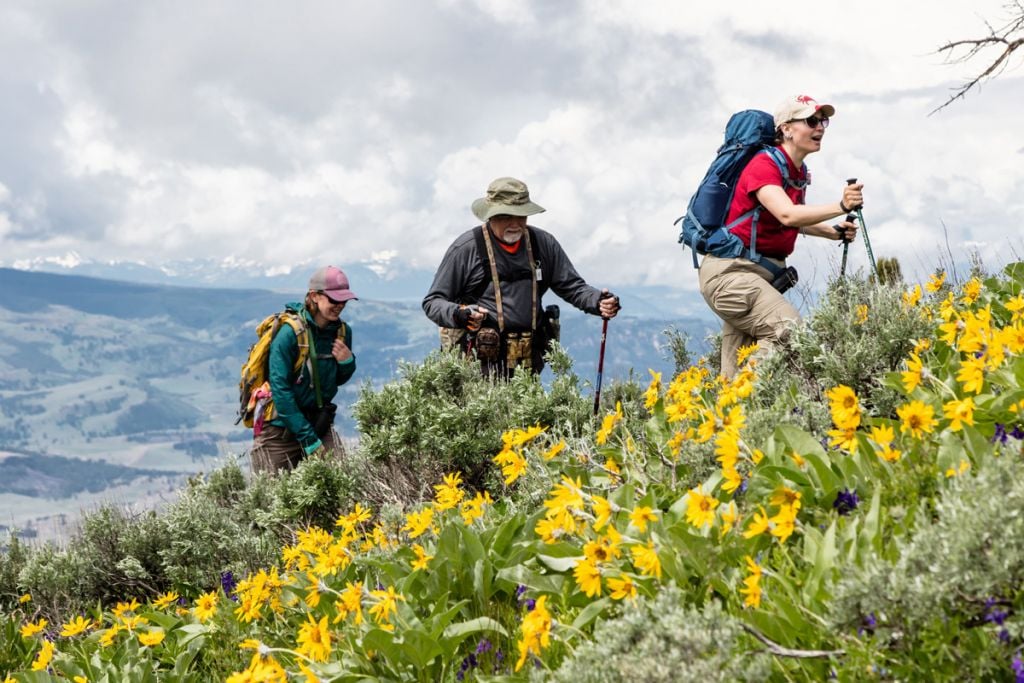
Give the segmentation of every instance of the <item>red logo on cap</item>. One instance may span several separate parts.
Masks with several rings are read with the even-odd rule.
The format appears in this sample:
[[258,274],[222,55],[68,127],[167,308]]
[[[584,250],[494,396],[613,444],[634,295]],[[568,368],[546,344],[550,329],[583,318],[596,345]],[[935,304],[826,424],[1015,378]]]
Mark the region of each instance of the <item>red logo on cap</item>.
[[815,101],[812,97],[804,95],[800,95],[796,97],[797,101],[803,104],[809,104]]

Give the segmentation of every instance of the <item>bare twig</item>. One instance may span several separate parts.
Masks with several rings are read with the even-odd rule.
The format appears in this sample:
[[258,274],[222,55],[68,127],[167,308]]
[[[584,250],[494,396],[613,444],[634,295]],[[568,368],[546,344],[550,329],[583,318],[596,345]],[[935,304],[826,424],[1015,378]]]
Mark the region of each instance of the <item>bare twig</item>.
[[780,645],[771,640],[761,633],[754,627],[747,624],[742,624],[743,628],[755,638],[766,646],[768,653],[781,657],[802,658],[831,658],[845,655],[845,650],[803,650],[787,648]]
[[[951,41],[939,47],[936,53],[945,55],[948,63],[966,63],[988,48],[1002,47],[1002,50],[988,66],[972,79],[954,90],[953,94],[941,105],[928,114],[934,114],[959,99],[963,99],[969,91],[983,81],[994,77],[1007,68],[1010,58],[1024,43],[1024,37],[1016,35],[1024,30],[1024,4],[1019,0],[1014,0],[1006,5],[1012,16],[1011,20],[999,29],[994,28],[986,22],[989,29],[989,35],[981,38]],[[965,52],[958,56],[953,56],[960,51]]]

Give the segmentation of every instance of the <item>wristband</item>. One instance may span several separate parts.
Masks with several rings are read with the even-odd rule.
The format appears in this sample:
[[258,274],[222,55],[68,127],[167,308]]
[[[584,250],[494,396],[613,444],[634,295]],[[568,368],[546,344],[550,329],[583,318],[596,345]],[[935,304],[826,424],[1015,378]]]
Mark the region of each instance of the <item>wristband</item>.
[[840,208],[843,213],[849,213],[851,210],[851,208],[846,207],[841,199],[839,203]]

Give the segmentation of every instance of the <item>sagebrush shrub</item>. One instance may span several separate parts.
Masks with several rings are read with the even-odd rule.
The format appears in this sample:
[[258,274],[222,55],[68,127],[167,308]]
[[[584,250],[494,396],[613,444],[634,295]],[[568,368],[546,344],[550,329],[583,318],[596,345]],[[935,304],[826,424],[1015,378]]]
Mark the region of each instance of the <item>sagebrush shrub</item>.
[[654,599],[642,599],[623,607],[621,617],[602,622],[594,629],[593,638],[582,645],[553,673],[534,676],[534,680],[547,680],[559,683],[677,683],[687,681],[762,681],[768,678],[771,664],[766,656],[752,652],[738,620],[726,614],[714,600],[701,609],[685,606],[682,593],[673,586],[662,588]]

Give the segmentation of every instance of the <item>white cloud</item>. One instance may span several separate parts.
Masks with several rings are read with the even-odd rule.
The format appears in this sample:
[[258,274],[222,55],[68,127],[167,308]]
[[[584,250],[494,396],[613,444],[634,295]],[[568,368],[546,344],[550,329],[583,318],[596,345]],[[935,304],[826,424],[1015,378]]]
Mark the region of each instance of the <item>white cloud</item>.
[[[381,6],[314,5],[307,13],[230,2],[213,8],[193,3],[144,5],[131,12],[29,4],[0,12],[0,36],[22,60],[0,60],[5,108],[0,114],[0,143],[12,151],[0,160],[0,251],[4,263],[77,251],[84,258],[170,260],[201,255],[281,273],[321,257],[380,268],[433,267],[453,238],[474,223],[468,207],[497,175],[521,176],[547,211],[535,223],[557,235],[583,275],[603,283],[664,284],[695,292],[696,277],[672,226],[713,156],[729,113],[744,106],[770,109],[781,95],[799,90],[833,102],[838,110],[822,152],[807,160],[814,174],[810,202],[833,201],[851,174],[866,182],[866,215],[876,253],[927,256],[974,246],[998,261],[1020,244],[1024,188],[1017,117],[1024,81],[1015,70],[930,118],[951,84],[978,66],[947,66],[933,52],[945,40],[985,33],[983,18],[999,23],[1003,0],[976,3],[866,0],[854,6],[820,3],[792,12],[751,0],[723,4],[594,0],[573,4],[491,0],[445,0],[413,5],[382,0]],[[838,250],[811,240],[798,246],[797,266],[821,279]],[[854,247],[851,263],[866,264],[863,248]]]

